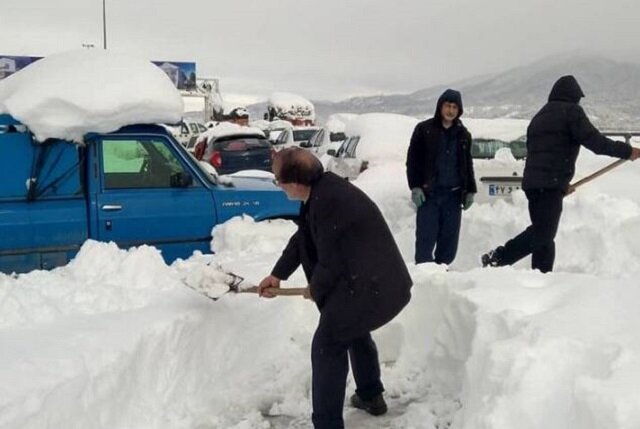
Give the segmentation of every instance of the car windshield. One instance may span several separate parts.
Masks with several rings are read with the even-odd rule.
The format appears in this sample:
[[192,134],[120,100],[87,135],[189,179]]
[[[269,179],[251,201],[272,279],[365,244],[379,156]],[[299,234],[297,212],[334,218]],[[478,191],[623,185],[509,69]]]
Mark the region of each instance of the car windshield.
[[499,149],[509,148],[516,159],[521,159],[525,158],[527,153],[526,144],[525,140],[519,139],[514,141],[508,142],[496,139],[474,139],[472,142],[471,153],[473,158],[480,159],[490,159],[494,158]]
[[228,152],[247,151],[265,149],[265,148],[270,149],[270,143],[265,139],[249,137],[245,138],[238,138],[227,140],[221,142],[219,141],[215,143],[215,148],[221,151]]
[[317,130],[318,129],[306,129],[302,130],[293,130],[293,137],[294,141],[308,141],[313,135]]
[[333,142],[342,141],[346,139],[346,136],[344,132],[331,132],[330,135],[330,141]]

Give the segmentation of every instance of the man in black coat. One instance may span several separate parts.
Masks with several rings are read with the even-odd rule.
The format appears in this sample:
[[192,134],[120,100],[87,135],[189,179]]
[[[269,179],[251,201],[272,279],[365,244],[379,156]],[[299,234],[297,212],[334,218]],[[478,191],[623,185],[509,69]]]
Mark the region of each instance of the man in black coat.
[[415,258],[415,263],[432,262],[450,264],[456,256],[461,222],[461,209],[467,210],[472,204],[474,195],[477,191],[471,154],[471,136],[460,120],[463,110],[462,100],[460,92],[448,88],[438,100],[434,117],[418,124],[413,133],[408,150],[406,163],[408,184],[412,194],[412,199],[417,208]]
[[601,134],[589,121],[579,102],[584,95],[576,79],[569,74],[556,81],[550,93],[548,102],[533,118],[527,130],[527,155],[522,186],[528,200],[531,224],[527,229],[504,245],[497,248],[482,256],[482,266],[499,266],[510,265],[531,254],[533,269],[539,269],[542,273],[552,271],[555,257],[555,239],[561,215],[563,198],[569,191],[569,184],[574,175],[576,162],[581,144],[595,153],[625,159],[636,160],[640,155],[640,149],[609,139]]
[[388,410],[382,395],[383,390],[376,346],[370,333],[393,319],[409,301],[412,281],[392,235],[378,207],[363,191],[333,173],[325,173],[319,160],[311,153],[298,148],[290,148],[279,152],[274,156],[273,169],[277,183],[287,194],[289,198],[303,201],[297,231],[290,240],[269,276],[262,280],[259,286],[259,295],[270,297],[268,288],[280,286],[280,281],[287,279],[301,264],[307,278],[309,295],[320,311],[320,319],[312,343],[312,381],[313,423],[315,428],[335,429],[344,427],[342,413],[350,358],[357,391],[351,398],[352,405],[375,415],[383,414]]

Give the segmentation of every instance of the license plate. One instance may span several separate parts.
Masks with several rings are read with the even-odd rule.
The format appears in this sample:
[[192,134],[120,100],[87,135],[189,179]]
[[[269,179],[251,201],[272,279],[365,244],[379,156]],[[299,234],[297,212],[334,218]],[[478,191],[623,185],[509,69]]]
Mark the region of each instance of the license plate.
[[512,184],[489,184],[489,195],[497,197],[502,196],[508,196],[517,190],[521,189],[520,185]]

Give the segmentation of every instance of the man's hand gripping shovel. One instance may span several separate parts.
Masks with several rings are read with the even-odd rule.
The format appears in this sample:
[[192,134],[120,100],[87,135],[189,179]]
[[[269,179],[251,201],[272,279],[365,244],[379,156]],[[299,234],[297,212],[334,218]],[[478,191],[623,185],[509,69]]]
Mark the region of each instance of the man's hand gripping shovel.
[[627,159],[620,159],[602,168],[578,181],[574,183],[569,185],[566,194],[567,195],[574,193],[577,188],[597,178],[619,166],[629,161],[634,161],[640,157],[640,148],[632,148],[631,158]]
[[[184,282],[187,286],[215,301],[230,293],[234,294],[239,293],[251,293],[258,294],[260,290],[258,286],[247,283],[243,277],[234,273],[223,270],[222,267],[207,265],[212,269],[208,270],[207,276],[197,283],[191,282]],[[269,287],[263,289],[262,295],[267,297],[284,296],[302,296],[309,299],[308,288],[291,288]]]

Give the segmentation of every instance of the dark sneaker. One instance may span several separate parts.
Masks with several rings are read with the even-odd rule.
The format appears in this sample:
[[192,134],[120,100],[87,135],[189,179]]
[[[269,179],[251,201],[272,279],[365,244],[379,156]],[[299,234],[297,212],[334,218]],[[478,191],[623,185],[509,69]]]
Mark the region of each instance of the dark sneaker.
[[486,267],[492,265],[492,259],[494,252],[493,250],[487,253],[482,255],[481,257],[481,261],[482,267]]
[[358,395],[354,393],[351,397],[351,405],[356,408],[361,409],[372,415],[377,416],[385,414],[387,411],[387,405],[381,393],[370,400],[361,399]]
[[481,258],[482,267],[488,267],[486,266],[496,267],[500,265],[500,257],[504,248],[503,246],[500,246],[494,250],[492,250],[487,253],[482,255]]

